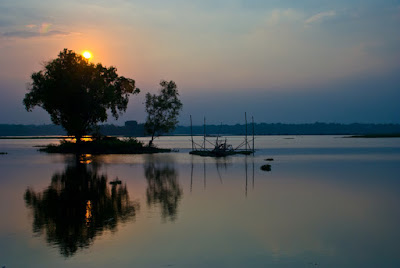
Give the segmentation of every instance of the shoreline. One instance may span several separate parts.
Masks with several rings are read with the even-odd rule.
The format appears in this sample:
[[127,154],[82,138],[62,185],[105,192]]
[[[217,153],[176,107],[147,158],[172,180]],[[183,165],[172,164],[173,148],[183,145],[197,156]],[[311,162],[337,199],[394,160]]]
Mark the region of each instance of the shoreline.
[[365,135],[356,135],[344,137],[345,138],[400,138],[400,134],[369,134]]

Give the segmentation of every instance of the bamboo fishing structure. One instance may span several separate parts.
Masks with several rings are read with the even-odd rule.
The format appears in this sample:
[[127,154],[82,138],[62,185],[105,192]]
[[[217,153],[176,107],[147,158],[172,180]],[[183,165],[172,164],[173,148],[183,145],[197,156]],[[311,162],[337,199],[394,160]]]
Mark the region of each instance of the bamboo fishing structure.
[[[202,145],[197,145],[193,138],[193,133],[192,118],[190,115],[191,133],[192,151],[190,151],[190,154],[202,156],[218,157],[222,157],[230,155],[240,154],[247,155],[253,154],[253,156],[255,152],[254,143],[255,136],[254,131],[254,118],[252,117],[253,132],[252,145],[252,150],[248,140],[247,112],[245,115],[245,140],[238,146],[234,149],[231,144],[227,144],[227,139],[225,139],[225,142],[220,142],[218,133],[215,143],[207,141],[206,136],[207,138],[206,129],[206,118],[204,117],[204,127],[203,141]],[[215,147],[212,149],[207,149],[207,142],[213,145]],[[239,149],[244,145],[245,149]],[[222,122],[221,127],[222,129]]]

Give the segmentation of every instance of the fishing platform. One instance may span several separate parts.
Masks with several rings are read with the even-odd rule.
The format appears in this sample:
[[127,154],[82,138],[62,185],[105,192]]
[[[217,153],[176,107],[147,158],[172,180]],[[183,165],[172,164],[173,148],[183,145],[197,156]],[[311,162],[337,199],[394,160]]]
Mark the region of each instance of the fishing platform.
[[[219,140],[220,136],[219,133],[216,137],[216,141],[214,143],[207,140],[206,127],[206,120],[204,117],[204,134],[202,144],[195,143],[193,136],[192,121],[192,117],[190,116],[191,131],[191,135],[192,149],[189,154],[201,156],[206,157],[223,157],[240,154],[243,155],[250,155],[255,153],[254,144],[254,119],[252,116],[252,130],[253,128],[252,138],[250,141],[248,140],[247,129],[247,116],[245,112],[245,137],[244,141],[235,148],[230,144],[227,143],[227,138],[223,141]],[[207,148],[207,144],[211,144],[212,148]],[[252,143],[252,147],[251,149],[250,143]]]

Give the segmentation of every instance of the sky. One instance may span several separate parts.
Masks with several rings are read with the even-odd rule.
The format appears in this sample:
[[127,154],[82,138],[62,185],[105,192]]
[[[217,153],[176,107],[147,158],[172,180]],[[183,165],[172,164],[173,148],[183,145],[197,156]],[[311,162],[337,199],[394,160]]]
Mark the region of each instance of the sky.
[[44,63],[56,58],[60,51],[67,48],[79,53],[89,49],[93,55],[92,62],[116,67],[119,75],[134,79],[142,93],[131,97],[126,113],[117,121],[111,119],[107,122],[123,125],[126,120],[145,121],[144,96],[146,92],[157,93],[160,80],[174,80],[177,84],[183,106],[179,122],[184,125],[189,123],[189,115],[193,116],[193,124],[202,124],[203,116],[212,124],[228,124],[243,123],[245,112],[257,122],[310,123],[317,122],[351,123],[400,123],[400,0],[218,0],[149,0],[145,1],[133,0],[72,0],[68,1],[50,0],[0,0],[0,124],[46,124],[51,122],[48,114],[42,108],[35,108],[33,112],[27,112],[21,104],[29,86],[31,74],[43,69]]

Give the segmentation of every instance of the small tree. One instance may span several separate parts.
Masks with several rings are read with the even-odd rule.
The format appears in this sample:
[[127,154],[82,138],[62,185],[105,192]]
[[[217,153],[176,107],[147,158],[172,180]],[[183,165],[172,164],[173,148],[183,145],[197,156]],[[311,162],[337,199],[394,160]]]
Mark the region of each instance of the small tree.
[[36,106],[41,107],[49,113],[54,124],[60,125],[67,131],[68,135],[75,136],[78,144],[83,136],[89,134],[99,122],[105,122],[107,119],[107,110],[111,110],[112,116],[117,120],[119,115],[126,111],[129,94],[136,94],[141,91],[136,88],[134,80],[117,75],[115,67],[105,68],[99,62],[96,66],[80,55],[70,50],[65,49],[59,53],[58,58],[47,63],[42,71],[36,72],[31,75],[32,82],[23,101],[27,111],[31,111]]
[[152,94],[148,93],[146,95],[146,101],[145,103],[146,107],[147,117],[145,125],[145,129],[147,133],[151,135],[151,139],[149,142],[149,146],[151,146],[153,142],[154,138],[164,133],[168,133],[175,128],[178,122],[177,118],[181,109],[182,109],[182,104],[178,97],[179,95],[176,84],[173,80],[168,82],[164,80],[160,82],[161,90],[159,95]]

